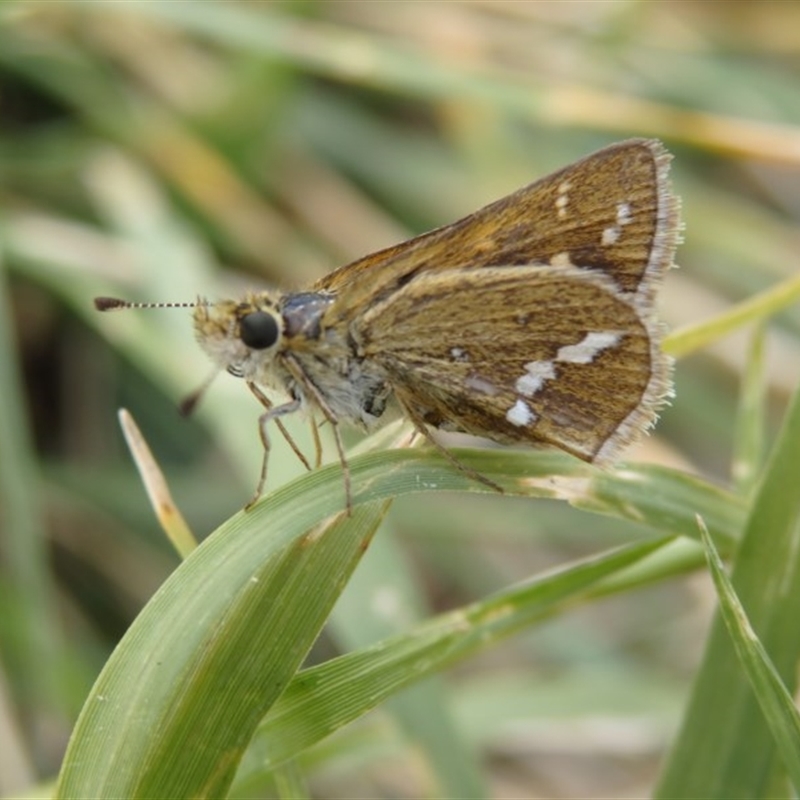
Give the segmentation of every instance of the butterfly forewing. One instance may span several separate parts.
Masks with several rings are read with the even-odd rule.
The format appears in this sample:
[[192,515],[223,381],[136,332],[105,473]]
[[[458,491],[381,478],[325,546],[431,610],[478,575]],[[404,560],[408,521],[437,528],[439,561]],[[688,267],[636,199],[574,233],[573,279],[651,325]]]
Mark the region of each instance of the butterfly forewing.
[[637,139],[612,145],[487,206],[457,222],[366,257],[338,269],[318,282],[315,288],[340,294],[336,309],[343,319],[383,298],[419,274],[442,270],[537,264],[566,268],[575,267],[606,275],[622,292],[637,293],[648,303],[662,271],[670,264],[677,238],[677,205],[666,184],[669,156],[658,141]]
[[653,421],[655,411],[668,386],[669,361],[658,351],[656,326],[641,315],[608,278],[570,268],[539,267],[493,268],[478,270],[449,270],[421,275],[372,308],[357,322],[354,332],[364,356],[384,366],[400,403],[416,417],[435,427],[445,427],[508,442],[554,445],[588,461],[608,461],[637,433]]

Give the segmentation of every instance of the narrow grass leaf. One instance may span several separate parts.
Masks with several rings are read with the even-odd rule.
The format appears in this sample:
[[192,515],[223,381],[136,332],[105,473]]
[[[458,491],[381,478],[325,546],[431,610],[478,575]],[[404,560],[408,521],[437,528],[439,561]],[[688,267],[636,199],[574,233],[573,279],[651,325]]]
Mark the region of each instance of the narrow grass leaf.
[[789,307],[800,299],[800,277],[793,276],[727,309],[721,314],[693,325],[686,326],[668,335],[663,343],[663,349],[674,357],[682,357],[705,347],[719,339],[738,330],[748,323],[763,320]]
[[121,409],[118,415],[123,432],[152,506],[160,525],[175,549],[182,558],[186,558],[197,546],[197,542],[185,519],[173,499],[165,478],[142,434],[132,417],[125,409]]
[[780,752],[785,767],[791,778],[796,792],[800,785],[800,718],[791,696],[752,627],[726,573],[721,559],[701,519],[699,525],[708,561],[720,603],[720,610],[741,666],[745,671]]
[[33,435],[27,412],[21,367],[17,358],[12,309],[6,270],[2,260],[4,243],[0,240],[0,547],[4,564],[2,581],[7,592],[5,606],[5,634],[12,629],[12,618],[19,637],[4,649],[4,661],[12,679],[21,690],[23,716],[35,716],[43,701],[59,702],[58,656],[61,645],[55,624],[55,590],[49,568],[46,527],[41,500],[41,480],[37,469]]
[[299,673],[259,730],[254,746],[265,766],[276,765],[295,756],[343,725],[356,719],[401,689],[494,644],[499,640],[552,615],[576,599],[600,580],[634,563],[661,548],[668,540],[661,539],[622,548],[532,580],[467,607],[440,616],[405,633]]
[[[425,605],[426,593],[407,554],[395,537],[390,520],[373,543],[362,566],[353,576],[332,614],[329,631],[339,644],[342,652],[355,651],[407,630],[433,614]],[[450,691],[445,682],[437,676],[432,676],[387,699],[386,708],[408,741],[425,759],[440,796],[479,798],[489,796],[481,773],[480,764],[452,716]]]
[[[243,753],[259,721],[286,686],[315,640],[348,576],[357,563],[389,505],[375,501],[355,510],[352,518],[344,518],[302,535],[308,526],[285,524],[285,515],[278,513],[265,525],[261,514],[238,515],[194,552],[166,582],[130,628],[96,682],[76,726],[64,760],[57,793],[59,798],[112,797],[224,797]],[[294,513],[295,523],[305,515]]]
[[756,325],[752,337],[745,370],[741,385],[731,468],[731,475],[734,486],[739,494],[747,496],[754,488],[763,466],[766,413],[766,401],[765,358],[764,349],[767,324],[763,322]]
[[[289,681],[320,628],[391,496],[423,490],[489,491],[431,452],[413,449],[368,453],[351,461],[357,515],[318,539],[301,534],[344,507],[340,466],[324,467],[280,488],[246,514],[237,514],[196,550],[167,581],[137,619],[103,671],[82,712],[65,759],[59,786],[59,797],[102,796],[184,796],[223,793],[256,726]],[[688,520],[679,518],[679,508],[702,508],[715,523],[720,541],[731,541],[735,506],[700,481],[673,480],[629,467],[621,478],[603,477],[602,503],[592,500],[603,512],[636,519],[658,529],[667,506],[672,506],[668,534],[689,530]],[[520,495],[567,496],[573,502],[586,496],[593,485],[583,466],[549,453],[458,451],[465,462]],[[424,661],[414,656],[414,674],[429,674]],[[556,492],[553,472],[572,478]]]
[[[776,744],[758,703],[734,653],[728,633],[720,618],[716,618],[681,730],[661,778],[656,797],[663,798],[762,798],[770,781]],[[732,584],[741,603],[748,609],[749,619],[788,690],[793,694],[796,684],[796,666],[800,652],[800,628],[795,610],[800,606],[800,566],[797,555],[800,545],[800,490],[800,390],[793,397],[753,503],[732,572]]]

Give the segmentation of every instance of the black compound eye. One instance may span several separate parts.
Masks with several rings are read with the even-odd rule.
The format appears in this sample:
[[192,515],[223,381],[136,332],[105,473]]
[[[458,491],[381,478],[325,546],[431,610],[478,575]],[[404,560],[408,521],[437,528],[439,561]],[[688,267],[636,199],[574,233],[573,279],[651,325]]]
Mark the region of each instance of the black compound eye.
[[278,322],[272,314],[262,311],[257,311],[246,314],[240,321],[240,338],[245,345],[256,350],[266,349],[274,345],[278,340],[280,332]]

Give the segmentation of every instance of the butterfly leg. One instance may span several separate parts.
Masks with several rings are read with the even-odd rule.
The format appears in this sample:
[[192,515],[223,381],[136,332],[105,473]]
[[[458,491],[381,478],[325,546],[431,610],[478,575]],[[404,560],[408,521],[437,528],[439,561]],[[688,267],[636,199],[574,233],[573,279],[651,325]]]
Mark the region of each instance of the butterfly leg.
[[[275,421],[281,433],[295,454],[308,471],[312,470],[310,463],[299,448],[280,419],[276,417]],[[257,385],[250,381],[247,381],[247,385],[250,390],[268,412],[273,408],[273,404],[265,394],[261,391]],[[317,461],[316,466],[319,467],[319,438],[317,434],[315,437],[315,446],[317,449]]]
[[463,463],[454,456],[451,451],[439,442],[431,433],[428,427],[422,418],[411,405],[405,402],[400,394],[395,392],[397,398],[405,413],[412,422],[417,430],[449,463],[472,479],[489,487],[503,495],[504,489],[489,478]]
[[255,492],[244,508],[246,512],[252,508],[262,495],[266,484],[269,456],[271,444],[267,428],[270,421],[274,420],[284,430],[280,423],[279,417],[297,411],[301,406],[300,398],[296,398],[278,406],[271,407],[259,417],[259,432],[264,452],[260,477]]
[[339,429],[339,423],[338,419],[317,387],[308,377],[298,362],[290,356],[286,356],[284,362],[292,376],[319,408],[331,426],[337,451],[342,468],[346,503],[346,510],[349,517],[352,513],[352,487],[350,471]]
[[315,468],[320,468],[322,461],[322,445],[317,422],[315,418],[311,415],[310,419],[310,423],[312,434],[315,450]]

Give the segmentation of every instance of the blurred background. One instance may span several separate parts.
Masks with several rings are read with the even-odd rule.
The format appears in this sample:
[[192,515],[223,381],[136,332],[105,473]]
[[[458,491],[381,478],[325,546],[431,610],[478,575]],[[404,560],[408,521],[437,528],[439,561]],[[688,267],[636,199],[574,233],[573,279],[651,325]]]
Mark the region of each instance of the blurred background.
[[[99,669],[136,614],[179,561],[159,531],[118,430],[116,409],[129,408],[150,443],[196,535],[204,537],[242,506],[252,491],[260,464],[256,401],[230,376],[215,381],[191,421],[179,418],[176,404],[206,378],[210,368],[193,340],[189,311],[96,313],[92,297],[116,294],[135,301],[180,301],[236,295],[245,288],[301,288],[341,263],[458,217],[614,140],[640,135],[661,137],[674,155],[673,184],[683,199],[686,238],[661,297],[662,315],[672,328],[701,321],[797,272],[800,228],[800,4],[780,2],[398,2],[7,2],[0,5],[0,794],[11,797],[55,777],[73,722]],[[526,633],[445,675],[458,728],[479,754],[491,794],[498,797],[636,797],[648,793],[681,713],[713,604],[706,580],[689,576],[585,609]],[[396,501],[383,535],[393,537],[423,616],[469,602],[556,564],[635,538],[637,529],[545,501],[428,494]],[[750,335],[746,329],[677,364],[675,401],[634,457],[673,465],[727,485],[731,479],[732,436]],[[309,773],[318,797],[425,795],[429,791],[426,767],[379,712],[368,756],[356,736],[320,752]],[[774,427],[800,374],[800,315],[795,308],[774,319],[767,338],[764,382]],[[270,486],[298,475],[302,468],[277,440]],[[340,651],[334,637],[323,638],[312,656],[318,661]],[[308,452],[306,425],[288,423]]]

